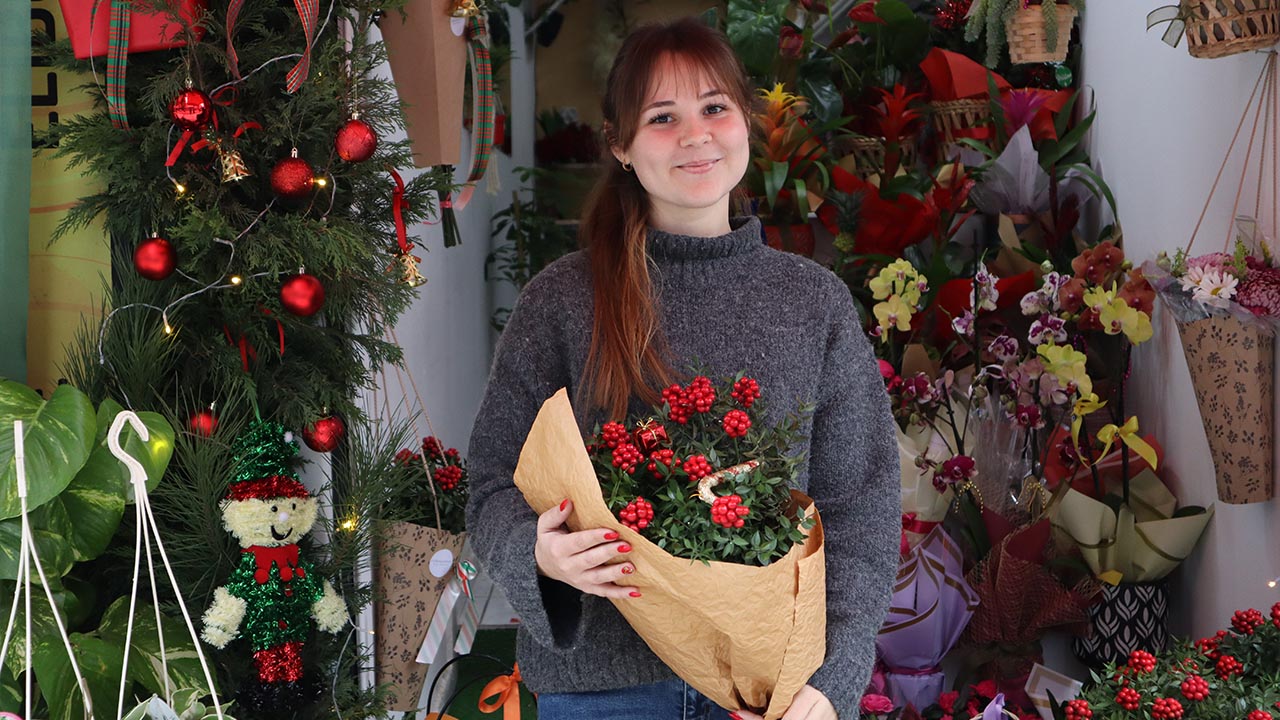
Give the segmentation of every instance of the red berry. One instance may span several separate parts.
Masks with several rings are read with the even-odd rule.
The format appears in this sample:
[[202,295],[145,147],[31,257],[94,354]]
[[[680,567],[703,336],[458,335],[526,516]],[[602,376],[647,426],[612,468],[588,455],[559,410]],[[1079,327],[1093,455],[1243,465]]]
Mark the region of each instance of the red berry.
[[666,473],[663,469],[664,464],[668,470],[669,470],[679,465],[679,459],[674,456],[674,450],[667,448],[657,450],[650,454],[650,458],[647,464],[648,471],[659,477],[665,477]]
[[745,408],[749,409],[755,400],[760,397],[760,390],[757,381],[748,377],[743,377],[735,382],[730,396]]
[[1273,720],[1273,716],[1267,711],[1259,709],[1255,709],[1247,715],[1247,720]]
[[625,473],[630,473],[634,472],[637,465],[644,459],[642,453],[634,445],[628,444],[622,444],[614,448],[612,455],[612,463],[614,467],[622,469]]
[[652,505],[642,497],[637,497],[618,513],[619,518],[626,527],[638,532],[643,530],[650,524],[654,517]]
[[1194,701],[1202,701],[1208,697],[1209,693],[1209,687],[1207,682],[1201,677],[1197,675],[1191,675],[1184,679],[1180,686],[1181,693],[1186,699]]
[[1138,710],[1141,704],[1141,696],[1135,689],[1128,687],[1122,687],[1116,694],[1115,701],[1118,705],[1127,710],[1132,711]]
[[1272,606],[1270,613],[1273,625],[1280,628],[1280,602],[1278,602]]
[[1135,650],[1129,654],[1128,664],[1137,674],[1145,674],[1153,672],[1156,667],[1156,658],[1149,652],[1142,650]]
[[1219,640],[1213,637],[1201,638],[1195,641],[1195,647],[1205,656],[1211,661],[1216,662],[1221,655],[1217,649]]
[[1255,609],[1251,609],[1243,611],[1236,611],[1233,615],[1231,623],[1233,628],[1239,633],[1245,635],[1250,635],[1254,633],[1255,629],[1265,623],[1265,618],[1259,610]]
[[684,462],[682,467],[689,476],[690,481],[695,482],[709,475],[714,471],[704,455],[698,454],[689,457]]
[[734,438],[739,438],[745,436],[751,425],[750,417],[742,410],[734,409],[727,412],[722,421],[723,428],[727,435]]
[[749,509],[741,504],[741,497],[735,494],[725,497],[717,497],[710,509],[713,522],[727,528],[741,528],[744,524],[743,518],[749,514]]
[[1089,705],[1088,701],[1081,699],[1066,701],[1064,708],[1067,720],[1089,720],[1093,715]]
[[1183,713],[1183,708],[1181,704],[1178,700],[1171,698],[1158,698],[1153,702],[1152,713],[1152,717],[1156,720],[1176,720],[1182,717]]
[[715,400],[715,392],[710,379],[704,376],[697,376],[690,384],[686,390],[688,399],[692,404],[694,410],[699,413],[709,412]]
[[446,491],[450,491],[456,488],[459,484],[463,477],[463,469],[455,465],[448,465],[435,471],[433,476],[439,486]]
[[1237,659],[1230,655],[1223,655],[1216,661],[1215,670],[1217,675],[1221,680],[1226,680],[1233,675],[1238,675],[1243,673],[1243,666]]
[[616,422],[609,422],[604,424],[601,431],[601,439],[608,448],[613,449],[617,448],[620,444],[629,444],[630,440],[630,435],[623,424]]
[[692,401],[685,389],[678,385],[672,385],[662,391],[662,398],[669,408],[668,419],[679,424],[686,424],[693,411]]
[[423,437],[422,446],[423,451],[430,459],[440,459],[442,455],[442,447],[440,441],[434,436]]

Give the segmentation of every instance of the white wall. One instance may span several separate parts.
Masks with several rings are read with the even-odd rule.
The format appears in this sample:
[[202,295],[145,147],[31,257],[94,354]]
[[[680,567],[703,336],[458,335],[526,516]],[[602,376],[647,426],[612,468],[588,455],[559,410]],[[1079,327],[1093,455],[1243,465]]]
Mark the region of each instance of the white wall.
[[[1083,83],[1097,92],[1098,120],[1090,143],[1116,196],[1124,229],[1126,255],[1138,263],[1186,244],[1266,56],[1255,53],[1213,60],[1194,59],[1187,54],[1185,42],[1176,49],[1161,43],[1159,31],[1145,32],[1145,14],[1157,4],[1114,0],[1094,0],[1084,15]],[[1267,582],[1280,574],[1276,521],[1280,518],[1280,500],[1243,507],[1218,503],[1215,516],[1195,553],[1170,579],[1173,631],[1199,637],[1228,626],[1232,611],[1254,606],[1265,611],[1280,598],[1280,588],[1269,588]],[[1214,470],[1176,329],[1170,317],[1157,305],[1154,339],[1137,350],[1131,384],[1143,431],[1154,432],[1168,453],[1161,473],[1184,504],[1206,504],[1215,501]],[[1200,253],[1221,248],[1241,165],[1230,164],[1194,247]],[[1264,231],[1274,238],[1270,208],[1266,205]],[[1241,160],[1247,136],[1232,157]]]

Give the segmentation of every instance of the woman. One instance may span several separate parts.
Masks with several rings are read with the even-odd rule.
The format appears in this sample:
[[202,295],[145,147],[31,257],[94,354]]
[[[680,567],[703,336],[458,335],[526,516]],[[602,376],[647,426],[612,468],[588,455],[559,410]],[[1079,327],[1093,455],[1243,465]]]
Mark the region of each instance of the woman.
[[643,593],[628,582],[637,570],[633,562],[608,563],[631,549],[605,528],[570,533],[563,525],[573,508],[568,500],[538,518],[511,481],[519,452],[541,404],[561,387],[568,387],[582,428],[649,408],[694,358],[714,377],[747,372],[772,399],[770,425],[794,409],[784,401],[806,397],[817,404],[808,424],[808,466],[792,484],[815,499],[825,526],[828,590],[827,659],[790,706],[786,719],[854,719],[874,661],[874,639],[887,608],[898,557],[899,512],[897,451],[889,405],[869,343],[860,329],[850,292],[834,274],[806,259],[766,248],[756,218],[729,218],[729,201],[748,164],[751,92],[743,70],[724,36],[692,19],[641,28],[627,38],[614,63],[603,102],[606,140],[614,158],[582,219],[582,250],[551,264],[526,286],[502,335],[469,447],[471,494],[467,520],[471,538],[486,568],[521,616],[517,655],[526,685],[538,694],[540,720],[757,718],[746,708],[719,709],[679,680],[642,642],[607,598],[629,603]]

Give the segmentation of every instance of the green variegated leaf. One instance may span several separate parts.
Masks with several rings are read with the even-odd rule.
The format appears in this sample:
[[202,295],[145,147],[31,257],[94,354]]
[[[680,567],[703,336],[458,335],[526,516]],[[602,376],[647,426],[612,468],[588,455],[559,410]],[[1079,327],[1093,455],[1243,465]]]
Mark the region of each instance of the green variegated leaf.
[[[140,603],[136,606],[128,671],[131,678],[151,692],[162,694],[166,691],[163,680],[165,660],[167,664],[170,688],[203,688],[207,686],[195,647],[184,622],[161,615],[164,634],[164,662],[156,626],[155,612],[151,605]],[[129,597],[120,597],[104,614],[98,632],[103,639],[119,646],[124,646],[128,617]]]
[[18,679],[7,668],[0,668],[0,712],[8,712],[19,714],[24,711],[23,704],[24,695]]
[[[60,638],[56,634],[51,637],[42,637],[34,651],[35,676],[49,705],[51,720],[82,720],[85,716],[83,698],[77,683],[70,660]],[[122,652],[115,644],[90,635],[72,633],[70,637],[80,671],[88,686],[93,705],[94,717],[112,717],[116,715],[121,668]],[[126,695],[126,706],[137,701]]]
[[[51,578],[60,578],[69,571],[75,559],[70,538],[73,525],[60,499],[56,499],[29,513],[29,519],[37,553],[45,574]],[[21,532],[21,517],[14,517],[0,521],[0,579],[12,580],[17,578]],[[37,568],[33,564],[30,575],[38,580]]]
[[[149,439],[144,443],[134,430],[131,424],[126,424],[120,439],[122,448],[141,463],[147,474],[147,490],[154,490],[165,472],[173,453],[175,432],[172,427],[162,415],[152,412],[137,412],[139,418],[148,431]],[[106,399],[99,408],[97,418],[98,425],[97,444],[109,452],[106,443],[106,435],[116,417],[124,409],[112,399]],[[117,460],[120,476],[125,487],[125,496],[128,503],[135,501],[132,488],[128,487],[129,477],[127,467]]]
[[23,420],[26,477],[28,485],[28,508],[33,509],[46,503],[63,491],[88,458],[96,428],[92,405],[84,394],[69,385],[59,385],[47,402],[32,390],[16,382],[0,380],[0,520],[20,515],[20,504],[17,491],[13,428],[15,420]]
[[[32,584],[32,620],[33,654],[35,646],[46,639],[51,639],[55,642],[60,642],[58,629],[54,618],[49,609],[49,603],[43,591],[37,584]],[[6,659],[6,670],[16,675],[25,671],[27,667],[25,651],[25,628],[26,624],[24,604],[20,602],[13,634],[11,638]],[[50,577],[50,587],[64,622],[67,615],[65,609],[71,603],[75,602],[70,593],[64,590],[57,579]],[[4,621],[7,621],[14,597],[15,583],[11,580],[0,581],[0,610]]]

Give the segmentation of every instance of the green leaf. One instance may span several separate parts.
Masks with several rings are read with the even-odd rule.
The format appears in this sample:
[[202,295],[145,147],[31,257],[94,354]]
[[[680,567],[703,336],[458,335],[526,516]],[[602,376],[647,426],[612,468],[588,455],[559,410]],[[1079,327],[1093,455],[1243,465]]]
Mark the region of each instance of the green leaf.
[[[50,708],[50,720],[82,720],[85,716],[81,692],[77,685],[71,664],[60,638],[55,635],[52,639],[44,637],[33,650],[33,662],[37,679]],[[80,671],[88,686],[93,703],[95,717],[106,717],[114,715],[117,707],[122,655],[120,648],[91,635],[72,633],[70,637]]]
[[777,197],[785,182],[789,173],[790,166],[787,162],[777,161],[773,161],[771,165],[764,174],[766,197],[768,203],[771,209],[776,205]]
[[[163,679],[164,669],[154,610],[150,604],[139,603],[136,607],[128,670],[130,677],[152,692],[162,695],[165,691]],[[184,623],[162,615],[164,638],[163,656],[167,661],[170,689],[203,687],[207,685],[195,648]],[[117,646],[124,647],[128,619],[129,597],[120,597],[104,614],[98,633],[103,639]]]
[[799,94],[809,99],[813,112],[820,122],[825,124],[840,118],[843,110],[843,98],[839,90],[831,79],[828,73],[809,68],[803,68],[797,83]]
[[[60,578],[68,572],[74,563],[74,552],[70,537],[73,532],[73,524],[59,498],[29,513],[29,521],[39,559],[46,576]],[[22,522],[19,516],[0,521],[0,579],[13,580],[17,578]],[[30,569],[32,577],[38,579],[37,569],[33,565]]]
[[[121,448],[140,462],[147,474],[147,491],[154,491],[166,471],[174,450],[175,431],[162,414],[151,412],[137,412],[138,418],[148,430],[149,439],[144,443],[134,430],[132,424],[126,423],[120,437]],[[106,435],[116,416],[125,409],[110,399],[106,399],[100,407],[97,415],[98,426],[97,443],[109,451],[106,444]],[[122,478],[125,484],[127,502],[132,503],[134,499],[132,488],[127,487],[129,476],[127,467],[117,460]]]
[[753,2],[749,0],[733,0],[728,3],[726,33],[732,45],[749,73],[754,76],[763,77],[771,74],[788,0],[766,0]]
[[884,20],[889,24],[904,22],[911,22],[917,19],[916,15],[905,3],[900,0],[881,0],[876,5],[874,10],[876,15]]
[[7,668],[0,668],[0,711],[21,714],[24,710],[24,691],[15,677]]
[[95,422],[92,406],[87,396],[69,385],[59,385],[49,401],[43,401],[32,389],[12,381],[0,380],[0,519],[16,517],[20,514],[20,503],[17,493],[13,429],[15,420],[22,420],[24,424],[25,474],[28,485],[28,509],[34,509],[56,497],[70,482],[88,457],[95,432]]

